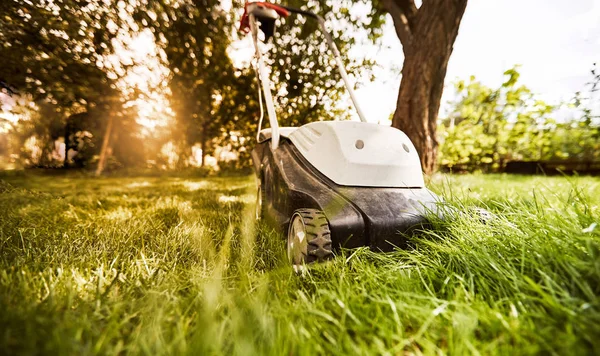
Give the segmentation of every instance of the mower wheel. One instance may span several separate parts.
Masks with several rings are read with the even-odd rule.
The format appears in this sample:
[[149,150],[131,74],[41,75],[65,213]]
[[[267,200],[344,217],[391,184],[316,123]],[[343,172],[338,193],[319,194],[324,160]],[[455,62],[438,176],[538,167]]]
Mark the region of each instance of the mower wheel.
[[331,235],[329,224],[323,212],[315,209],[300,209],[295,211],[291,218],[288,233],[288,258],[296,270],[303,265],[316,262],[323,262],[333,257]]

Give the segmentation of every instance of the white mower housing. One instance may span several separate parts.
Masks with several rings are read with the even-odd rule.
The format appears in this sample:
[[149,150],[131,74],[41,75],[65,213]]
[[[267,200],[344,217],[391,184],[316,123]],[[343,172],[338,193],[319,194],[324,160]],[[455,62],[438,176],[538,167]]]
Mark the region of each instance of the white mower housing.
[[396,128],[369,123],[346,121],[325,121],[309,123],[290,133],[289,138],[306,160],[320,172],[337,184],[345,186],[376,187],[420,188],[425,187],[419,156],[414,146],[406,134]]

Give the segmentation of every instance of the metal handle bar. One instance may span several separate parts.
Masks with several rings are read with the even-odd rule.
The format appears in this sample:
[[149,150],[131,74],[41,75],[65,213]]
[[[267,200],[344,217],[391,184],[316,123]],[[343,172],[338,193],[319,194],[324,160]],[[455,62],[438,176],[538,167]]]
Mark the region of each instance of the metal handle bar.
[[341,58],[341,54],[335,44],[331,35],[327,30],[325,26],[325,22],[324,18],[312,12],[291,7],[279,5],[290,12],[313,18],[317,20],[320,28],[324,35],[328,44],[334,55],[335,61],[346,88],[350,95],[351,99],[361,121],[363,122],[367,122],[365,115],[361,109],[345,69]]
[[[298,14],[318,20],[319,26],[325,37],[329,47],[332,50],[338,70],[349,93],[354,106],[362,123],[367,121],[364,114],[359,105],[353,89],[342,61],[340,52],[335,44],[331,35],[326,29],[324,19],[320,16],[312,12],[285,6],[278,6],[267,3],[257,2],[246,3],[245,12],[241,22],[241,30],[249,29],[251,33],[255,49],[258,66],[258,70],[259,80],[264,93],[266,106],[271,128],[271,145],[273,150],[277,149],[280,137],[279,128],[272,96],[270,89],[270,82],[259,45],[257,19],[255,14],[261,14],[257,16],[263,16],[263,6],[274,13],[265,15],[273,19],[282,14],[281,11],[277,11],[277,8],[284,9],[289,12]],[[282,15],[287,16],[287,14]]]
[[254,14],[249,14],[249,23],[255,48],[257,61],[258,61],[259,81],[260,81],[259,85],[262,84],[267,110],[271,128],[271,145],[273,150],[278,148],[280,136],[279,131],[279,127],[277,119],[273,100],[270,87],[270,82],[267,70],[263,60],[261,50],[258,44],[258,29]]

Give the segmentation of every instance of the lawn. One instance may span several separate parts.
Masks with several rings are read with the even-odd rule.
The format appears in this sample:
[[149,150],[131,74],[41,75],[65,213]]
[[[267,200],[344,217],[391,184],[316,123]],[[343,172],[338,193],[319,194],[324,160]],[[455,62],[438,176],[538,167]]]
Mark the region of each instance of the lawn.
[[414,239],[411,250],[378,255],[365,249],[341,251],[333,262],[313,267],[305,276],[295,275],[287,264],[282,237],[254,222],[254,182],[252,178],[130,178],[5,174],[0,177],[0,354],[240,354],[244,355],[365,354],[600,354],[600,178],[528,177],[497,175],[435,176],[430,186],[460,210],[483,205],[498,216],[488,224],[467,213],[435,224],[436,228]]

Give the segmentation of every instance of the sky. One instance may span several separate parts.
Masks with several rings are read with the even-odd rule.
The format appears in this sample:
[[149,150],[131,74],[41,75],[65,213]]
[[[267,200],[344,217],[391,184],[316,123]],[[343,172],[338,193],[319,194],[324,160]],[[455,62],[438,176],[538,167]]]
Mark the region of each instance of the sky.
[[[584,84],[591,79],[589,72],[596,61],[600,64],[600,0],[469,0],[449,64],[446,79],[446,85],[442,105],[452,98],[454,92],[451,85],[457,79],[468,79],[472,74],[485,85],[498,87],[502,82],[504,70],[520,64],[521,77],[520,81],[543,99],[551,103],[572,98],[575,92],[584,89]],[[391,48],[377,51],[376,58],[382,68],[376,70],[374,83],[363,82],[357,93],[359,101],[369,120],[375,122],[386,121],[395,108],[400,80],[398,69],[403,61],[401,45],[389,20],[383,40],[385,45]]]

